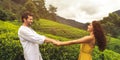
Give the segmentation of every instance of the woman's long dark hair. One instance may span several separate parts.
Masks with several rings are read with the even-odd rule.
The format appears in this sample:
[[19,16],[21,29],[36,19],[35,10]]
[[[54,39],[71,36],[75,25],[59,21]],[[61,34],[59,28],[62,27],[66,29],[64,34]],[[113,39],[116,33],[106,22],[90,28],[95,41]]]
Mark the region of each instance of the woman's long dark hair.
[[97,46],[98,46],[100,51],[104,51],[106,47],[106,38],[103,32],[103,30],[100,24],[101,23],[97,21],[93,21],[92,23],[93,27],[93,33],[95,37]]

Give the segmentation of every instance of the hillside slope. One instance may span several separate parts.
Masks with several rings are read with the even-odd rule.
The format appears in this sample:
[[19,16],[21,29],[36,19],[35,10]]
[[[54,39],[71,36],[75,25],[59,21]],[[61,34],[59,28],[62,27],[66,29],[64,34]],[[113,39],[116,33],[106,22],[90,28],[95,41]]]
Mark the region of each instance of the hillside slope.
[[[0,47],[1,45],[0,50],[0,60],[25,60],[23,59],[23,55],[22,46],[20,44],[17,34],[18,29],[20,26],[19,24],[15,24],[20,22],[12,22],[6,21],[8,22],[2,21],[0,21]],[[86,31],[74,28],[73,27],[61,24],[55,22],[42,19],[34,23],[39,24],[37,25],[33,25],[34,29],[39,33],[48,37],[63,41],[66,41],[70,39],[79,38],[75,36],[77,36],[78,35],[76,34],[81,35],[83,36],[89,34]],[[60,47],[52,45],[53,44],[42,44],[44,45],[40,45],[40,50],[42,54],[44,60],[77,60],[79,52],[79,44],[77,44],[69,46],[60,46]],[[118,47],[119,49],[119,44],[118,39],[111,38],[110,44],[112,44],[112,47],[115,47],[116,49],[116,50],[113,49],[115,48],[111,48],[107,49],[103,52],[105,56],[105,60],[119,60],[120,58],[120,54],[116,52],[120,52],[117,50]],[[100,59],[101,57],[100,58],[101,53],[96,47],[95,49],[92,56],[93,56],[93,59],[96,60]],[[53,30],[49,30],[51,29],[55,30],[56,34],[50,32]],[[67,33],[62,33],[63,30]],[[115,43],[113,44],[112,43],[113,41]],[[59,34],[61,33],[62,35]],[[81,37],[80,35],[79,37]],[[74,32],[75,31],[77,32]],[[67,35],[65,35],[66,34],[67,34]],[[70,35],[68,36],[67,36],[68,35]]]
[[48,20],[44,19],[42,19],[34,23],[33,28],[38,31],[43,32],[50,34],[51,34],[64,37],[74,39],[75,38],[79,38],[84,36],[88,34],[88,32],[84,30],[72,27],[73,26],[70,26],[62,24]]

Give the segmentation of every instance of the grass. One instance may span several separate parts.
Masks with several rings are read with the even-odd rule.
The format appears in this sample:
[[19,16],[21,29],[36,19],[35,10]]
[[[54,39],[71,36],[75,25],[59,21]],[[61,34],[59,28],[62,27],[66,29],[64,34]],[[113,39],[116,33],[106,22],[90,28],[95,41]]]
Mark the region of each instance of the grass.
[[[89,34],[88,33],[88,32],[84,30],[76,28],[66,25],[55,22],[49,20],[43,19],[42,19],[38,21],[34,24],[33,28],[37,31],[45,33],[52,34],[58,36],[66,37],[67,38],[74,39],[82,37]],[[39,27],[39,28],[38,29],[38,27]]]

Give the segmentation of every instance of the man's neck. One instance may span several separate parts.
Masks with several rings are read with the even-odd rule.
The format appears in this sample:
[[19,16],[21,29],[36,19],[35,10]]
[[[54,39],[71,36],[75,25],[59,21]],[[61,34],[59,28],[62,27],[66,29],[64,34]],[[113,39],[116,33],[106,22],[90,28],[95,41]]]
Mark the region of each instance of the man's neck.
[[29,26],[25,23],[22,24],[22,25],[27,27]]

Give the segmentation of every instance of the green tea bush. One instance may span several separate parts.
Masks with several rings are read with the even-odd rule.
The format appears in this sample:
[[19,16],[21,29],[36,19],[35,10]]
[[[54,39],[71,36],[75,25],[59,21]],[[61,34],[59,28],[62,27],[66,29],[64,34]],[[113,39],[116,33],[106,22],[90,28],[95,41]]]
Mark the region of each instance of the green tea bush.
[[45,32],[46,33],[55,35],[64,37],[72,39],[74,39],[82,37],[88,34],[89,33],[85,31],[80,29],[69,26],[68,25],[60,24],[59,23],[48,20],[44,19],[40,19],[42,20],[35,21],[33,27],[36,31]]
[[[9,22],[10,21],[6,22],[0,21],[0,60],[24,60],[23,54],[23,50],[21,45],[17,34],[19,26],[21,25],[15,22],[17,21]],[[76,39],[76,38],[84,36],[88,34],[86,31],[81,30],[71,27],[69,27],[65,25],[66,26],[56,23],[55,22],[56,26],[53,22],[49,22],[49,21],[47,22],[51,24],[46,24],[47,20],[41,20],[40,23],[38,22],[36,23],[39,23],[37,26],[34,27],[35,29],[39,34],[47,36],[47,37],[62,41],[67,41],[72,39]],[[43,57],[43,60],[76,60],[78,59],[79,51],[80,53],[80,48],[79,44],[72,45],[68,46],[54,46],[53,44],[49,44],[45,43],[45,44],[40,45],[40,51]],[[92,57],[93,55],[93,60],[102,60],[101,58],[105,58],[103,59],[106,60],[119,60],[120,58],[119,58],[120,56],[119,51],[119,47],[115,47],[120,45],[116,43],[119,43],[118,38],[117,40],[112,38],[111,41],[108,42],[108,44],[107,48],[104,52],[100,52],[95,46],[95,49],[93,51]],[[52,33],[50,33],[52,32],[48,30],[52,28],[59,28],[57,29],[59,30],[55,29],[56,33],[55,31],[56,34]],[[66,31],[63,31],[67,33],[62,33],[63,30],[64,30]],[[43,26],[38,26],[40,25],[39,24],[42,25]],[[104,54],[104,57],[103,56],[102,54]],[[44,30],[46,31],[41,31]],[[61,36],[60,34],[61,32]],[[68,35],[70,36],[67,36]],[[76,36],[78,37],[75,37]]]
[[[10,23],[6,22],[0,21],[0,47],[1,45],[0,50],[0,60],[13,60],[17,57],[19,56],[17,55],[22,56],[23,55],[22,52],[22,48],[18,39],[17,34],[18,27]],[[20,59],[16,59],[18,60]]]
[[98,50],[97,46],[93,51],[93,55],[91,56],[93,56],[93,60],[120,60],[120,54],[115,52],[111,50],[106,49],[106,50],[102,52]]

